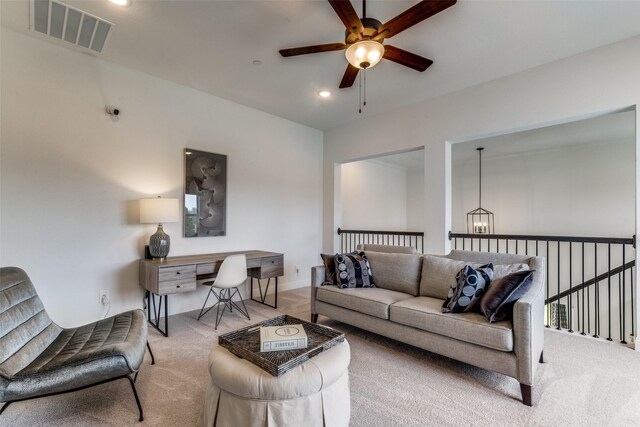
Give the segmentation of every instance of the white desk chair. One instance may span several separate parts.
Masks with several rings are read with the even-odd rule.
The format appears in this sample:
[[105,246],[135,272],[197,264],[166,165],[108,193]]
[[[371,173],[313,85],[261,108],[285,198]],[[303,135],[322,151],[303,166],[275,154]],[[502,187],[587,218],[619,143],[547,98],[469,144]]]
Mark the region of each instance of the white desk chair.
[[[250,320],[248,312],[237,287],[245,282],[247,278],[246,254],[240,254],[238,255],[231,255],[225,258],[220,268],[214,281],[203,282],[202,285],[211,287],[198,317],[198,320],[213,308],[217,306],[215,329],[216,329],[227,307],[231,312],[234,307],[242,314]],[[206,304],[212,292],[218,301],[212,306],[205,310]],[[232,300],[233,296],[237,294],[240,298],[242,308]],[[218,293],[214,292],[214,288],[220,289]],[[220,304],[224,305],[221,312],[220,309]]]

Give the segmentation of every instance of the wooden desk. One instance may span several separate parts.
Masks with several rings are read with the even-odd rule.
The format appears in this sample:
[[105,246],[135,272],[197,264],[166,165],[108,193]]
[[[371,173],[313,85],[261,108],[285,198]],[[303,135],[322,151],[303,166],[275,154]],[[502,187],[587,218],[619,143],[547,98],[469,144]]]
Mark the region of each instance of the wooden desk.
[[[247,272],[250,278],[250,299],[277,309],[277,299],[278,277],[283,275],[283,254],[279,253],[254,250],[246,251],[191,255],[187,256],[169,257],[163,261],[147,259],[140,260],[139,275],[140,286],[146,290],[148,322],[162,334],[168,336],[168,294],[196,291],[197,281],[215,277],[224,259],[230,255],[245,254],[247,259]],[[265,302],[271,278],[275,278],[275,302],[273,306]],[[260,299],[253,299],[253,281],[254,277],[257,281],[260,295]],[[159,321],[163,303],[164,298],[164,331],[160,328]],[[261,279],[267,279],[267,283],[263,293]],[[155,296],[160,296],[159,301],[156,305]],[[153,306],[154,315],[152,320],[151,310]]]

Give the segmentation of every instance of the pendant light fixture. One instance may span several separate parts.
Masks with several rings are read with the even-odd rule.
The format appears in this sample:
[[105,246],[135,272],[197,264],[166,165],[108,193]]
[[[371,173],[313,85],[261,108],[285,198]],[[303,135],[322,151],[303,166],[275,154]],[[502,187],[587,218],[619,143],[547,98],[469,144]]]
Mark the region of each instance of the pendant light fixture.
[[475,209],[467,213],[467,234],[495,234],[494,223],[494,213],[482,208],[481,202],[482,192],[482,155],[483,147],[479,147],[477,150],[479,154],[479,199],[478,208]]

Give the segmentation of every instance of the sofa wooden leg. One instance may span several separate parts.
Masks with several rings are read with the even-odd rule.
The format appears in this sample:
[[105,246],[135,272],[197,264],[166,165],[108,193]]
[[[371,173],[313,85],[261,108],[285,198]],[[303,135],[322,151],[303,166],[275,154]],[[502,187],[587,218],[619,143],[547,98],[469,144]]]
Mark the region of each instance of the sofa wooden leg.
[[544,363],[544,352],[542,351],[539,359],[539,363]]
[[532,406],[532,386],[520,383],[520,387],[522,396],[522,400],[524,404],[528,406]]
[[314,313],[311,313],[311,322],[313,323],[317,323],[318,318],[318,314]]

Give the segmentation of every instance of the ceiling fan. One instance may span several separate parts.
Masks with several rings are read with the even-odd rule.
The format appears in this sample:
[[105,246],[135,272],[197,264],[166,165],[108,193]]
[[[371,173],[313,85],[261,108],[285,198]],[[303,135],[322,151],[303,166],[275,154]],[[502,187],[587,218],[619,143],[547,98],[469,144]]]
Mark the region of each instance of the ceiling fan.
[[347,88],[352,86],[360,69],[367,69],[373,67],[383,58],[397,63],[421,72],[425,71],[434,61],[390,45],[383,45],[384,41],[455,4],[457,0],[423,0],[382,25],[379,20],[366,17],[366,0],[363,0],[363,17],[359,18],[354,8],[349,0],[328,0],[333,9],[346,27],[344,43],[334,43],[293,48],[279,50],[280,54],[285,57],[332,51],[346,50],[345,54],[349,63],[341,81],[339,88]]

